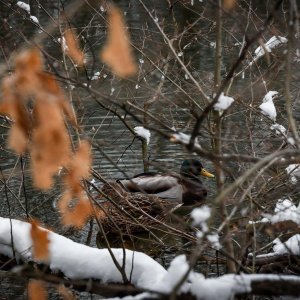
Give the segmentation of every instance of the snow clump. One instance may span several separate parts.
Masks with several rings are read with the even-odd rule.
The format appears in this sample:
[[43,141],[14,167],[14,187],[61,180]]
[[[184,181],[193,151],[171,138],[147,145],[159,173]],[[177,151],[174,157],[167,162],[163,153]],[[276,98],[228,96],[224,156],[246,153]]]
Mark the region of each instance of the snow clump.
[[150,131],[141,126],[138,126],[134,128],[134,131],[136,135],[146,140],[147,144],[149,144],[151,135]]
[[285,169],[288,175],[289,175],[290,181],[292,184],[296,184],[297,183],[299,178],[300,178],[300,164],[291,164]]
[[263,102],[259,107],[262,111],[263,114],[267,116],[272,120],[275,121],[277,115],[275,106],[273,102],[273,97],[279,93],[276,91],[270,91],[264,96],[263,101]]
[[218,100],[214,106],[214,108],[216,111],[220,111],[228,109],[234,101],[233,97],[225,96],[223,92],[222,92],[218,99]]

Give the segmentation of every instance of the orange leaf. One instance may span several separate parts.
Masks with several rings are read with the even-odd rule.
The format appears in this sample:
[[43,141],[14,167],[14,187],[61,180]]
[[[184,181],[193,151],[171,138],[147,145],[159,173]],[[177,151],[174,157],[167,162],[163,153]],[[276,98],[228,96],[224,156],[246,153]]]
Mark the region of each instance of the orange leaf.
[[79,146],[76,153],[75,154],[71,164],[71,169],[72,169],[76,172],[76,176],[79,180],[82,176],[84,178],[88,178],[90,173],[90,169],[92,161],[91,154],[90,144],[86,141],[82,141]]
[[92,215],[93,215],[93,209],[92,205],[89,200],[85,198],[81,198],[78,202],[73,209],[65,209],[62,213],[63,221],[64,225],[78,227],[76,228],[81,228],[86,222],[88,218]]
[[32,48],[34,49],[29,49],[21,52],[16,58],[15,63],[15,67],[16,85],[19,92],[24,95],[30,95],[39,88],[39,83],[37,78],[37,74],[43,71],[43,61],[40,52],[37,48]]
[[9,132],[8,140],[8,144],[9,148],[13,149],[17,154],[21,154],[24,153],[27,147],[27,138],[28,138],[24,133],[24,129],[16,124],[12,126]]
[[31,221],[31,232],[30,230],[31,237],[33,244],[33,252],[35,259],[47,262],[49,257],[49,246],[48,231],[45,230],[39,227],[37,222],[35,221]]
[[46,290],[45,285],[42,281],[34,280],[30,280],[28,284],[28,299],[33,300],[46,300],[47,298]]
[[134,61],[132,50],[129,40],[129,35],[126,29],[126,25],[121,12],[119,9],[112,5],[110,5],[109,12],[109,18],[108,33],[107,44],[101,52],[100,57],[104,63],[111,67],[112,71],[117,75],[121,77],[125,77],[133,75],[137,72],[137,67]]
[[67,48],[66,50],[68,55],[80,66],[82,66],[84,63],[84,55],[82,51],[80,50],[78,40],[73,31],[73,30],[69,29],[71,30],[67,30],[64,35],[65,37]]

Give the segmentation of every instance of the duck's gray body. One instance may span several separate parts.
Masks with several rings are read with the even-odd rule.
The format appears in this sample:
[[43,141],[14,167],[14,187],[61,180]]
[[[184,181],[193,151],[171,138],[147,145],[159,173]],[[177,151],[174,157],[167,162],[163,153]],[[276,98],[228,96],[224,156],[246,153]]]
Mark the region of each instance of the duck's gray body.
[[176,173],[161,174],[149,173],[144,173],[136,176],[130,179],[119,180],[118,182],[123,186],[125,190],[132,193],[139,192],[155,195],[163,199],[167,199],[175,203],[182,203],[185,205],[192,205],[202,201],[206,198],[207,192],[202,183],[198,177],[188,177],[180,175]]

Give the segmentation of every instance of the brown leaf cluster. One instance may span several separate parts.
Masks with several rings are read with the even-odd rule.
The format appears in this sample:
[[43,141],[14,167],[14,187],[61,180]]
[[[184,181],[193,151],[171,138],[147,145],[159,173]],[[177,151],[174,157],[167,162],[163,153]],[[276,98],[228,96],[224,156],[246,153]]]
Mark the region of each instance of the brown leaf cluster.
[[226,11],[230,11],[234,9],[237,3],[236,4],[237,0],[224,0],[223,5],[223,9]]
[[47,262],[49,258],[49,244],[50,242],[48,238],[48,231],[43,229],[41,229],[36,221],[31,221],[31,228],[30,232],[32,241],[33,250],[33,254],[35,259],[40,261]]
[[66,50],[67,54],[80,66],[82,66],[84,63],[84,55],[82,51],[80,49],[78,40],[73,30],[70,29],[66,31],[64,35],[67,47]]
[[45,285],[42,281],[36,280],[30,280],[28,284],[28,299],[31,300],[46,300],[47,298],[47,294],[46,290]]
[[89,170],[92,162],[89,143],[83,141],[78,148],[77,151],[67,167],[68,172],[65,176],[65,191],[58,204],[62,217],[63,224],[69,226],[73,226],[79,228],[83,226],[88,218],[93,214],[93,209],[92,205],[87,196],[83,188],[81,183],[82,179],[87,179],[89,176]]
[[[8,115],[12,119],[13,123],[9,135],[8,145],[19,154],[29,151],[32,159],[32,168],[34,183],[37,188],[43,189],[47,189],[51,187],[53,183],[53,177],[59,167],[63,166],[69,161],[71,154],[70,139],[64,121],[64,115],[74,124],[76,124],[76,120],[72,109],[63,92],[52,75],[45,72],[41,55],[39,50],[35,48],[21,52],[15,59],[15,72],[3,80],[2,85],[2,89],[3,99],[0,105],[0,113]],[[29,109],[32,105],[33,109]]]
[[135,63],[131,46],[128,32],[126,28],[126,24],[124,20],[121,12],[118,8],[111,4],[109,7],[108,33],[107,42],[100,54],[101,60],[109,66],[115,74],[121,77],[126,77],[134,75],[137,71],[137,67]]

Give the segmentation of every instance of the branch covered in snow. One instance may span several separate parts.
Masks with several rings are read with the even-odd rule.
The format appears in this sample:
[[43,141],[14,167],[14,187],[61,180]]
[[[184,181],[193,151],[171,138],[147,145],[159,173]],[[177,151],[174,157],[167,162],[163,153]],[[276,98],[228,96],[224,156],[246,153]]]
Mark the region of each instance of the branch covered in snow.
[[[123,283],[121,274],[116,267],[108,250],[109,249],[97,249],[80,244],[53,232],[49,231],[48,238],[50,240],[49,253],[49,268],[53,271],[60,271],[67,277],[71,279],[89,279],[87,278],[99,279],[103,283]],[[17,220],[12,220],[12,229],[10,225],[10,219],[6,218],[0,218],[0,253],[12,258],[15,252],[17,259],[21,259],[25,261],[34,261],[32,253],[32,242],[30,234],[31,224]],[[125,269],[127,278],[131,278],[131,282],[134,286],[146,289],[153,289],[162,279],[167,272],[163,267],[150,257],[143,253],[126,250]],[[119,264],[122,265],[123,257],[123,249],[111,249]],[[13,238],[11,240],[11,229]]]
[[149,130],[141,126],[138,126],[134,128],[134,131],[136,135],[146,140],[147,144],[149,144],[150,140],[151,134]]
[[[179,293],[182,298],[187,292],[196,299],[216,300],[223,299],[231,299],[236,295],[249,294],[272,295],[300,295],[300,278],[296,276],[257,274],[225,275],[218,278],[211,278],[207,279],[201,274],[192,271],[187,280],[181,287]],[[122,277],[115,265],[107,249],[98,249],[79,244],[48,230],[48,237],[50,241],[49,269],[53,271],[61,271],[67,278],[62,280],[68,285],[73,282],[79,289],[86,284],[80,279],[97,279],[104,283],[122,283]],[[155,294],[146,293],[138,295],[139,299],[159,298],[158,294],[169,294],[189,268],[185,255],[178,256],[172,261],[168,271],[147,255],[140,252],[125,250],[126,273],[135,287],[155,292]],[[32,250],[32,243],[30,235],[31,224],[17,220],[11,220],[7,218],[0,218],[0,253],[9,257],[13,257],[15,252],[17,260],[33,261]],[[36,273],[32,270],[25,270],[24,274],[31,278],[36,278],[55,283],[59,280],[55,277],[50,277],[46,274]],[[111,249],[121,265],[123,258],[123,249]],[[274,283],[279,288],[274,291]],[[132,293],[136,293],[139,289],[133,289]]]

